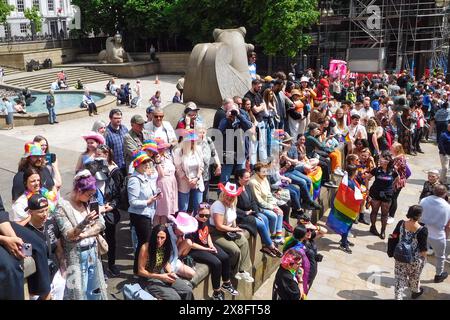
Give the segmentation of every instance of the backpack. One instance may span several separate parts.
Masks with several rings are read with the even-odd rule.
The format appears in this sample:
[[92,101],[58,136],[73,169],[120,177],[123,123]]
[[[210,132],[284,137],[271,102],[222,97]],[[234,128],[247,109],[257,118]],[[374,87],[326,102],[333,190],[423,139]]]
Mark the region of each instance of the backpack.
[[128,182],[131,177],[130,176],[126,176],[123,180],[123,182],[120,189],[120,202],[118,208],[125,211],[128,211],[129,205],[128,191],[127,188]]
[[155,297],[146,291],[142,289],[142,287],[137,283],[135,284],[125,284],[123,287],[123,292],[124,300],[157,300]]
[[416,235],[422,228],[421,226],[413,235],[410,239],[407,239],[406,236],[405,224],[404,222],[400,228],[400,238],[398,243],[395,248],[394,253],[394,259],[397,261],[405,263],[412,263],[414,259],[414,255],[413,240],[416,236]]

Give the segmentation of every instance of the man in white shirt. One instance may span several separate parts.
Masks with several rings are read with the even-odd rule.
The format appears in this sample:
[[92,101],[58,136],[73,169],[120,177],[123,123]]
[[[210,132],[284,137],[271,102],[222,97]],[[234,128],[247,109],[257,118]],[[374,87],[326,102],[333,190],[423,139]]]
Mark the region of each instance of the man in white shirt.
[[370,97],[365,97],[363,103],[363,109],[362,107],[359,111],[359,115],[361,116],[361,120],[364,126],[365,125],[366,125],[368,120],[373,117],[375,117],[375,114],[372,107],[369,105],[371,104]]
[[436,274],[434,278],[434,282],[437,283],[444,281],[448,277],[448,273],[444,271],[446,245],[446,241],[448,234],[450,231],[450,204],[445,200],[448,191],[445,185],[438,184],[433,190],[434,195],[423,198],[420,203],[423,208],[423,212],[421,220],[426,226],[428,230],[428,245],[433,248],[436,258]]
[[360,115],[355,113],[351,115],[351,124],[348,126],[349,130],[349,137],[353,144],[356,139],[367,139],[367,133],[365,127],[359,124],[360,119]]
[[166,143],[171,144],[171,150],[177,143],[177,137],[175,132],[171,124],[167,121],[163,121],[164,115],[163,109],[157,106],[152,113],[153,117],[151,122],[147,122],[144,126],[144,129],[151,135],[153,139],[157,138],[161,139]]

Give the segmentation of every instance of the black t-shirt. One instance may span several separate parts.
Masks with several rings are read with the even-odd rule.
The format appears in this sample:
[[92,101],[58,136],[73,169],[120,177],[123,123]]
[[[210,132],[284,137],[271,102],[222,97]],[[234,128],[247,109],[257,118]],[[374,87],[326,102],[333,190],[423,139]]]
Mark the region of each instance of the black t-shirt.
[[258,92],[254,93],[250,91],[248,91],[245,95],[244,97],[249,99],[251,102],[251,107],[258,106],[263,103],[263,99],[260,93]]
[[[18,172],[17,172],[13,179],[12,194],[12,200],[14,201],[18,199],[25,191],[25,188],[23,182],[24,171],[20,171]],[[49,190],[52,190],[55,185],[53,178],[48,168],[46,167],[42,167],[40,171],[41,185],[43,187]]]
[[188,238],[192,240],[193,242],[205,247],[208,247],[208,243],[209,229],[207,222],[202,222],[198,221],[198,229],[197,231],[186,236]]
[[47,254],[49,259],[56,262],[55,251],[56,251],[57,243],[58,239],[61,237],[61,233],[56,222],[55,216],[48,218],[43,228],[39,230],[33,226],[29,223],[26,224],[25,227],[36,233],[47,245]]
[[300,300],[300,295],[299,284],[295,281],[291,272],[287,270],[282,267],[280,267],[277,272],[275,278],[273,288],[272,296],[272,300]]
[[375,180],[371,187],[370,192],[374,194],[380,194],[380,192],[383,192],[388,195],[392,195],[393,193],[393,183],[395,179],[398,175],[396,171],[394,170],[388,170],[387,172],[383,171],[384,170],[379,167],[378,168],[374,168],[370,173],[373,177],[374,175]]

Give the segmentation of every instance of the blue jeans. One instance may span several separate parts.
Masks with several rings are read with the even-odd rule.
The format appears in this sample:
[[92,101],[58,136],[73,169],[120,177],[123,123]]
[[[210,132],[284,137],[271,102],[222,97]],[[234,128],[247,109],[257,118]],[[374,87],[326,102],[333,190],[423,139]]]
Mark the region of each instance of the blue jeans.
[[[82,288],[83,292],[85,292],[87,300],[101,300],[100,283],[100,279],[98,279],[99,271],[100,270],[96,270],[97,262],[97,256],[96,252],[95,247],[80,253],[80,263],[82,278],[83,279]],[[95,294],[96,289],[98,291]]]
[[310,178],[304,174],[295,169],[285,173],[285,176],[291,179],[293,184],[297,184],[300,188],[301,194],[303,197],[303,199],[309,202],[312,202],[313,200],[312,196],[310,192],[312,184],[312,182]]
[[54,108],[55,107],[47,107],[49,115],[49,123],[52,124],[56,121],[56,114]]
[[271,246],[272,245],[271,234],[269,228],[269,221],[267,217],[261,213],[257,213],[257,215],[256,219],[255,219],[258,232],[261,237],[261,238],[263,245],[267,246]]
[[282,232],[283,224],[283,215],[278,215],[274,212],[270,210],[266,209],[262,209],[260,213],[262,215],[266,216],[269,222],[270,234],[274,234],[278,232]]
[[199,206],[200,203],[202,202],[203,194],[199,189],[191,189],[190,192],[186,193],[178,192],[178,203],[179,211],[187,212],[187,211],[189,207],[189,203],[190,197],[192,197],[193,211],[195,213],[197,213]]
[[301,208],[300,197],[301,199],[301,194],[300,187],[297,185],[293,184],[289,184],[286,188],[289,190],[292,203],[292,208],[295,210],[297,210]]
[[224,184],[229,181],[231,176],[233,172],[233,170],[236,170],[245,169],[245,163],[241,163],[243,164],[223,164],[222,167],[220,179],[220,182]]

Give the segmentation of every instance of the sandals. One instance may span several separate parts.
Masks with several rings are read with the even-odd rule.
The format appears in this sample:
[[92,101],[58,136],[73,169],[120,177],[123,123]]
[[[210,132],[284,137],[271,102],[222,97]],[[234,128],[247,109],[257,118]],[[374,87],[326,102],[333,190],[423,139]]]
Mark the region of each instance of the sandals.
[[272,257],[276,257],[276,254],[268,247],[262,247],[264,248],[260,249],[260,253],[261,252],[268,255]]
[[280,250],[275,247],[270,249],[270,250],[274,253],[276,257],[280,258],[284,255],[283,254]]

